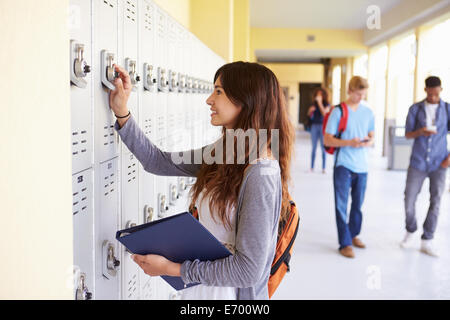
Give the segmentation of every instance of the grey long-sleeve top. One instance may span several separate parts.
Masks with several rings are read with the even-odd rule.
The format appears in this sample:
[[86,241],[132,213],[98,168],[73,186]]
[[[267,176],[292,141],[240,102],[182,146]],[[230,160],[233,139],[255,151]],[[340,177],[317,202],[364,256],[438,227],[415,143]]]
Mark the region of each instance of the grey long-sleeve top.
[[[246,171],[240,189],[236,208],[237,220],[236,249],[235,254],[223,259],[212,261],[184,261],[181,266],[181,277],[186,284],[198,282],[205,285],[216,286],[236,287],[238,300],[263,299],[268,299],[268,290],[267,285],[275,252],[278,228],[278,223],[282,202],[282,190],[280,168],[277,160],[259,160]],[[200,149],[181,152],[163,152],[148,139],[139,127],[134,118],[130,118],[121,129],[116,121],[115,127],[124,143],[140,162],[145,170],[156,175],[169,176],[187,176],[196,177],[202,164],[190,163],[181,163],[171,160],[190,154],[194,163],[194,152],[203,151],[208,145]]]

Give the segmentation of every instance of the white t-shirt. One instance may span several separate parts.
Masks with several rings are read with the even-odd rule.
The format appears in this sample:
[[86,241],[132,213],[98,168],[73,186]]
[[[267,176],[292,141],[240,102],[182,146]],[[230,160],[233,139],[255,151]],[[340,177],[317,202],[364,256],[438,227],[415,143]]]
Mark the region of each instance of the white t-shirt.
[[426,123],[427,127],[434,126],[435,126],[436,122],[436,114],[439,104],[431,104],[426,101],[425,102],[426,121]]
[[[212,234],[234,255],[235,249],[236,227],[236,215],[230,215],[232,228],[230,230],[226,229],[218,216],[215,216],[216,221],[213,220],[212,214],[209,209],[209,197],[203,198],[203,190],[199,196],[200,202],[198,199],[196,204],[199,214],[199,222]],[[208,286],[201,284],[180,291],[180,300],[237,300],[237,292],[235,287],[224,287]],[[234,206],[230,212],[235,212]]]

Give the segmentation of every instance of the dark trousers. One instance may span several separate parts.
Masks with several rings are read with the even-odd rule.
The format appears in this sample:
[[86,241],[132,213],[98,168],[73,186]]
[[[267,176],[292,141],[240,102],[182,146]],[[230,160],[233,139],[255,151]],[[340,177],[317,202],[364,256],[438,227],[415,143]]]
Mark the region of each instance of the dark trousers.
[[[338,166],[334,170],[333,180],[334,184],[336,220],[337,226],[339,244],[341,249],[352,244],[352,239],[360,234],[362,222],[362,213],[361,209],[364,199],[367,182],[367,173],[355,173],[342,166]],[[352,199],[348,223],[347,222],[348,213],[347,212],[349,193]]]

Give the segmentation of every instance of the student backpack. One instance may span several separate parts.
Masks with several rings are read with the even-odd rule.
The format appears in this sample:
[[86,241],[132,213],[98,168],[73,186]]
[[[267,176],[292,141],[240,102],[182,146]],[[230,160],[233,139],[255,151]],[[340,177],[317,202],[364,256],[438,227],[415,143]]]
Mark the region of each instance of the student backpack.
[[[278,228],[278,234],[275,255],[272,264],[268,284],[269,299],[271,298],[284,277],[286,273],[290,271],[289,263],[292,255],[293,247],[298,231],[300,220],[298,210],[293,200],[289,200],[290,204],[287,209],[289,212],[286,221],[280,221]],[[194,218],[199,219],[197,206],[194,206],[190,212]]]
[[[339,123],[338,129],[338,133],[333,136],[339,139],[341,138],[342,134],[346,129],[347,124],[348,120],[348,107],[345,102],[341,102],[340,104],[332,108],[324,117],[322,131],[325,135],[327,123],[330,115],[334,108],[339,108],[341,111],[341,117]],[[330,154],[334,154],[337,148],[324,146],[326,152]]]

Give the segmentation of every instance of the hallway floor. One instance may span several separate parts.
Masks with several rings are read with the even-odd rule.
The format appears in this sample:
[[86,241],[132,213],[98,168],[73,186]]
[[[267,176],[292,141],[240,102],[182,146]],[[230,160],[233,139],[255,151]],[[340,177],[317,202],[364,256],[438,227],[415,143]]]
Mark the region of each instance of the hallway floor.
[[417,216],[419,228],[415,235],[415,246],[410,249],[400,249],[399,244],[405,234],[404,223],[403,195],[406,177],[406,171],[387,171],[386,160],[372,155],[363,213],[363,223],[360,237],[366,245],[366,249],[354,248],[356,258],[351,260],[338,254],[337,231],[335,221],[332,175],[333,157],[327,156],[327,174],[321,174],[321,155],[318,147],[316,159],[316,169],[314,173],[309,173],[311,143],[308,133],[298,131],[292,168],[292,181],[290,192],[298,206],[301,220],[299,232],[291,261],[291,269],[274,295],[272,299],[450,299],[450,195],[448,182],[441,203],[440,216],[434,242],[440,253],[440,258],[430,257],[420,252],[420,237],[429,202],[428,180],[424,185],[417,201]]

